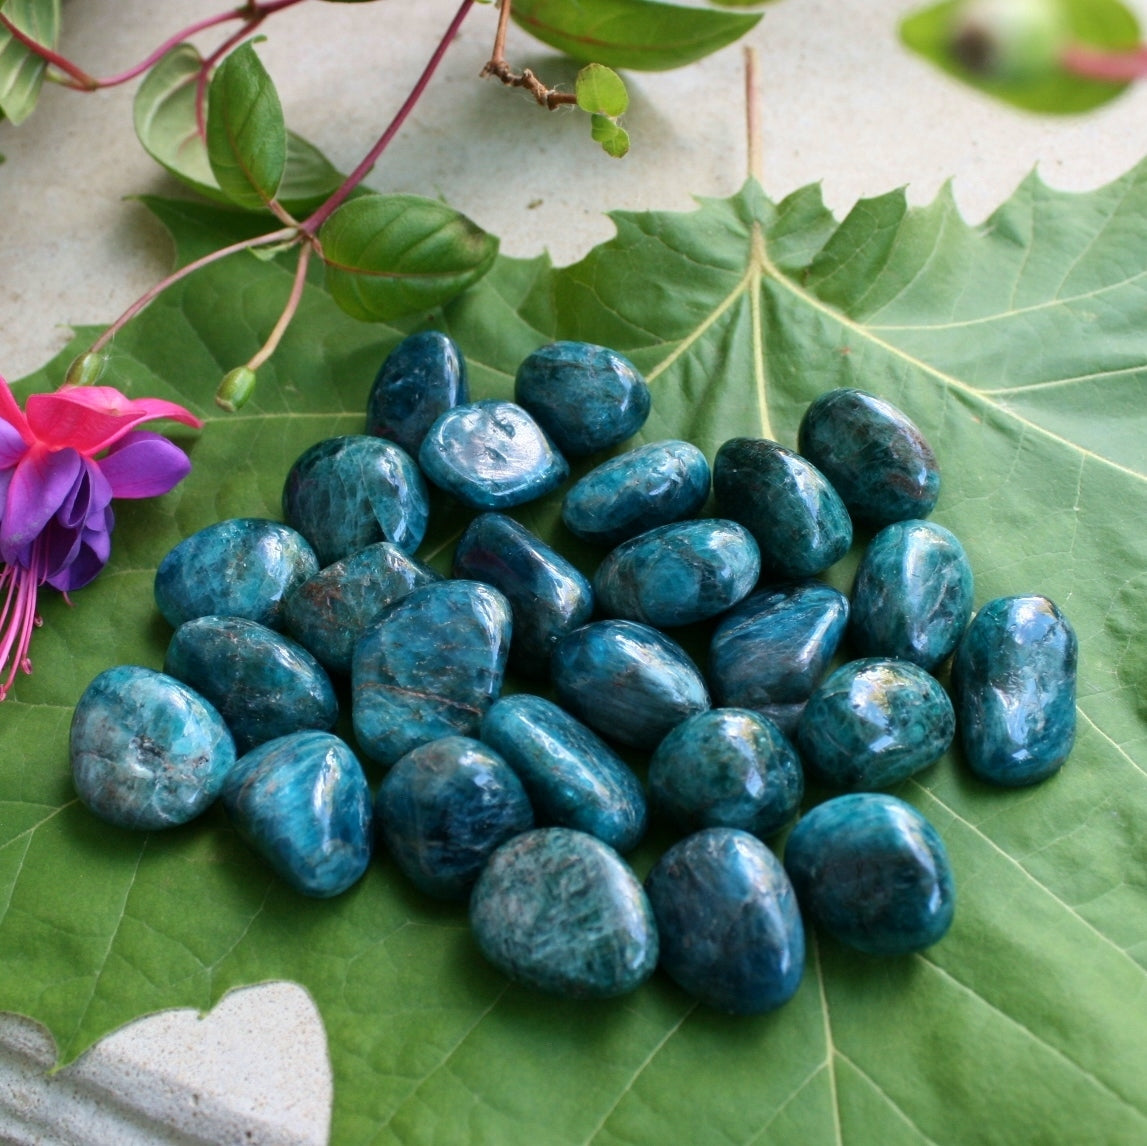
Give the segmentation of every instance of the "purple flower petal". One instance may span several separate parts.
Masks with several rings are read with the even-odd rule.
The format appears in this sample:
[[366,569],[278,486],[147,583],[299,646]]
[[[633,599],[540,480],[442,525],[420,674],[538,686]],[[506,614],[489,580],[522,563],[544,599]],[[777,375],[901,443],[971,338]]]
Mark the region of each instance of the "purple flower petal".
[[5,508],[0,526],[0,559],[10,562],[40,534],[65,501],[73,495],[73,488],[84,473],[83,460],[75,450],[67,449],[45,454],[38,450],[31,451],[16,467],[8,486]]
[[17,428],[0,417],[0,470],[7,469],[15,465],[29,448]]
[[84,530],[75,556],[71,558],[65,567],[45,578],[46,583],[63,592],[69,592],[83,587],[92,581],[104,567],[110,555],[110,534],[114,519],[110,508],[105,511],[105,519],[100,529]]
[[163,436],[149,431],[135,431],[113,446],[107,455],[95,463],[109,483],[114,498],[139,498],[155,496],[168,492],[190,472],[191,463],[183,451]]

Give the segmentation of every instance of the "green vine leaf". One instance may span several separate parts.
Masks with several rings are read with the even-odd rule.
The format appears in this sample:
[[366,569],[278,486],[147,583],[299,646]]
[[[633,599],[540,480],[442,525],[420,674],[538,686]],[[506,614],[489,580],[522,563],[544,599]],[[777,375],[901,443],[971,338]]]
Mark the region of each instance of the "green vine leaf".
[[630,145],[630,138],[627,131],[620,126],[615,120],[606,115],[594,114],[591,118],[591,136],[612,158],[622,158],[628,153]]
[[[46,68],[44,61],[22,44],[5,28],[0,28],[0,113],[15,124],[21,123],[34,109],[39,97]],[[2,6],[4,14],[18,29],[39,44],[55,49],[58,41],[61,21],[60,0],[7,0]]]
[[592,63],[581,69],[576,77],[575,88],[577,106],[584,111],[613,118],[623,115],[628,108],[629,98],[624,82],[618,74],[611,69],[599,63]]

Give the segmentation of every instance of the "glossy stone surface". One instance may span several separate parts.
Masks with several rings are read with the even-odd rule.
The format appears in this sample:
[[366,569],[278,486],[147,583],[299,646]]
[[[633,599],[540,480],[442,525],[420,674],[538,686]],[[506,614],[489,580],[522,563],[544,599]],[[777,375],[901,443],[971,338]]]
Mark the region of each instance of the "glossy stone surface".
[[680,720],[710,707],[709,696],[700,672],[680,646],[650,626],[624,620],[591,622],[562,639],[555,650],[551,665],[553,683],[561,705],[607,738],[630,747],[653,749]]
[[502,756],[523,782],[540,823],[574,828],[595,836],[621,853],[633,849],[645,833],[648,812],[643,787],[630,768],[589,729],[550,701],[527,694],[518,694],[498,699],[483,719],[480,737]]
[[953,659],[951,683],[964,754],[973,771],[982,778],[1008,787],[1037,783],[1055,773],[1065,763],[1075,740],[1078,642],[1071,624],[1055,604],[1041,595],[996,598],[985,605],[969,625]]
[[535,826],[531,804],[518,776],[497,753],[474,739],[452,735],[420,746],[403,756],[385,776],[375,800],[375,827],[401,871],[424,893],[440,899],[453,900],[464,899],[492,853],[507,840]]
[[834,798],[815,807],[800,820],[786,841],[784,863],[805,915],[842,943],[873,955],[898,955],[920,951],[939,941],[949,929],[954,914],[955,890],[945,845],[930,823],[914,808],[891,795],[861,792]]
[[849,611],[848,599],[836,589],[820,582],[811,581],[770,586],[753,593],[720,620],[710,642],[709,677],[717,704],[752,709],[774,721],[787,735],[793,733],[805,704],[823,677],[845,632]]
[[878,532],[867,547],[856,574],[851,597],[850,638],[853,648],[862,656],[900,657],[933,673],[952,653],[971,616],[973,597],[973,571],[961,544],[949,530],[930,522],[913,520],[894,523]]
[[510,603],[494,588],[474,581],[452,580],[421,586],[386,608],[358,641],[352,661],[353,724],[360,747],[373,760],[388,766],[417,746],[443,736],[475,734],[487,709],[502,687],[512,627]]
[[522,407],[510,402],[490,399],[456,407],[440,416],[428,432],[419,450],[419,463],[427,479],[473,509],[499,510],[527,503],[555,490],[568,476],[570,467],[535,420]]
[[828,568],[846,554],[852,542],[852,524],[845,506],[826,478],[807,460],[768,439],[733,438],[722,445],[714,460],[713,485],[718,513],[747,527],[760,545],[762,569],[767,576],[796,579],[810,577]]
[[385,607],[418,586],[442,579],[437,572],[408,555],[392,542],[378,542],[322,569],[289,594],[285,602],[284,619],[286,631],[330,671],[349,675],[355,645],[365,629]]
[[369,788],[357,757],[343,741],[328,732],[302,731],[264,743],[242,757],[228,777],[221,797],[239,833],[287,883],[304,895],[325,898],[342,893],[364,874],[372,851],[372,808]]
[[69,751],[74,784],[81,801],[100,818],[121,827],[150,830],[184,824],[204,811],[215,800],[236,760],[235,743],[221,716],[203,697],[170,676],[140,666],[124,665],[105,670],[88,685],[75,708],[70,726]]
[[662,967],[685,991],[717,1010],[739,1014],[758,1014],[776,1009],[795,994],[803,974],[805,951],[804,931],[793,890],[782,866],[770,850],[751,834],[731,828],[708,828],[670,847],[650,872],[644,884],[658,925]]
[[183,540],[164,557],[157,569],[154,585],[155,603],[173,629],[192,618],[212,614],[241,616],[281,630],[285,598],[320,568],[311,544],[297,531],[283,524],[260,518],[227,519],[209,526]]
[[658,746],[650,760],[648,777],[651,802],[655,810],[688,832],[710,827],[737,828],[767,839],[789,824],[796,815],[804,792],[803,771],[795,749],[774,723],[747,709],[719,708],[694,715],[675,727]]
[[798,448],[832,483],[855,520],[878,528],[896,521],[926,517],[932,510],[939,496],[940,476],[936,455],[916,425],[895,405],[862,390],[844,388],[824,393],[808,406],[798,431]]
[[449,336],[437,331],[425,331],[408,336],[395,346],[378,371],[367,402],[366,433],[394,441],[412,457],[416,457],[423,438],[438,416],[449,409],[470,401],[465,361],[457,345]]
[[816,690],[806,706],[797,729],[797,745],[809,775],[830,786],[851,790],[871,790],[892,786],[932,764],[948,749],[955,733],[955,716],[946,692],[932,676],[910,662],[867,658],[847,663],[832,673]]
[[711,472],[705,456],[696,446],[684,441],[671,440],[644,445],[610,459],[580,478],[566,493],[562,507],[562,520],[573,535],[590,542],[611,547],[650,529],[694,516],[704,505],[710,492]]
[[260,743],[304,729],[331,730],[338,717],[338,704],[330,679],[316,659],[295,641],[244,617],[206,616],[184,623],[174,633],[165,657],[164,671],[195,689],[215,706],[229,727],[239,752],[245,752]]
[[475,884],[470,903],[470,922],[475,939],[484,956],[510,978],[546,992],[576,998],[615,997],[633,990],[652,974],[657,962],[658,936],[648,901],[637,878],[616,852],[589,834],[553,826],[521,834],[496,851]]
[[603,613],[664,628],[679,626],[709,619],[730,608],[754,589],[760,570],[760,554],[756,541],[744,527],[724,519],[699,519],[663,525],[622,543],[602,560],[594,579],[594,590]]
[[651,407],[651,394],[644,378],[628,359],[611,349],[583,342],[559,341],[541,348],[523,359],[515,378],[515,401],[529,411],[567,457],[581,457],[626,441],[644,425]]
[[390,541],[405,552],[413,553],[421,542],[428,524],[429,506],[426,484],[414,460],[395,443],[367,435],[349,435],[322,440],[304,452],[293,464],[285,481],[282,498],[284,518],[310,540],[323,568],[377,542]]
[[459,540],[453,558],[453,576],[486,582],[501,591],[510,602],[513,616],[513,637],[510,650],[510,664],[520,672],[544,680],[548,676],[550,657],[558,639],[589,620],[595,604],[591,583],[565,558],[511,518],[494,512],[476,516]]

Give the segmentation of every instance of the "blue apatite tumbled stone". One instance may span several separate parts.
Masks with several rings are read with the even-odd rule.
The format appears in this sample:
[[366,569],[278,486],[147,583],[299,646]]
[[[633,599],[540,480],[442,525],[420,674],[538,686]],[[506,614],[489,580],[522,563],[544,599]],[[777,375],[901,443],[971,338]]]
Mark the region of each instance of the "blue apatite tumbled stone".
[[242,756],[228,777],[221,798],[240,835],[269,863],[282,879],[304,895],[325,898],[342,893],[365,873],[372,849],[372,804],[366,778],[354,753],[340,738],[323,731],[303,731],[269,741]]
[[583,476],[566,493],[562,507],[562,521],[574,535],[587,541],[612,547],[650,529],[694,516],[704,505],[710,492],[711,474],[705,455],[695,446],[685,441],[672,440],[644,445],[610,459]]
[[401,871],[424,893],[445,900],[465,898],[492,853],[507,840],[535,826],[531,804],[518,776],[496,752],[470,737],[449,736],[419,746],[401,758],[383,779],[375,801],[375,826]]
[[793,733],[808,698],[823,678],[844,634],[850,612],[847,598],[837,590],[820,582],[811,581],[766,587],[752,594],[721,619],[710,639],[709,676],[718,705],[752,709],[774,721],[788,736]]
[[801,906],[809,918],[840,942],[873,955],[896,955],[917,952],[939,941],[951,926],[955,903],[955,890],[946,848],[932,825],[914,808],[889,794],[858,793],[830,799],[812,809],[796,825],[785,844],[784,863]]
[[754,588],[760,571],[760,552],[755,540],[745,527],[724,519],[699,519],[664,525],[630,539],[611,551],[600,565],[594,579],[594,590],[603,612],[658,627],[674,627],[708,619],[728,610]]
[[577,341],[560,341],[539,348],[520,363],[515,380],[515,401],[529,411],[567,457],[580,457],[614,446],[632,436],[644,425],[651,408],[651,395],[646,381],[633,364],[621,354],[604,347]]
[[429,504],[425,482],[414,460],[395,443],[367,435],[349,435],[322,440],[304,452],[293,464],[285,481],[282,498],[284,518],[310,541],[323,567],[381,541],[390,541],[405,552],[413,553],[421,542],[428,524]]
[[986,604],[969,625],[953,659],[951,681],[964,755],[974,772],[982,778],[1007,787],[1037,783],[1059,770],[1075,743],[1078,642],[1070,622],[1050,599],[1037,595],[998,598]]
[[163,671],[196,689],[214,705],[229,726],[239,751],[244,752],[263,742],[304,729],[330,730],[338,718],[338,704],[330,679],[316,659],[299,644],[277,632],[243,617],[207,616],[183,623],[173,636],[166,654]]
[[394,441],[413,457],[417,457],[422,440],[437,417],[448,409],[470,401],[465,361],[457,345],[449,336],[437,331],[424,331],[405,338],[392,350],[378,371],[367,402],[367,433]]
[[510,402],[488,399],[457,407],[440,416],[428,432],[419,451],[419,464],[429,480],[471,508],[497,510],[524,504],[555,490],[569,475],[569,465],[534,419],[522,407]]
[[718,513],[745,526],[760,544],[762,569],[769,576],[794,579],[810,577],[828,568],[846,554],[852,542],[852,525],[847,509],[829,482],[809,461],[768,439],[733,438],[720,446],[713,465],[713,485]]
[[625,620],[609,620],[590,623],[564,637],[556,646],[551,665],[552,681],[562,705],[608,739],[630,747],[653,749],[679,721],[710,707],[708,692],[698,669],[678,644],[649,626]]
[[867,657],[847,663],[832,673],[816,690],[806,706],[797,729],[797,744],[808,772],[827,785],[852,790],[870,790],[892,786],[934,763],[949,748],[955,733],[955,717],[950,699],[934,677],[910,662]]
[[474,519],[459,540],[453,558],[453,576],[482,581],[500,590],[509,600],[513,616],[513,637],[510,650],[510,664],[521,672],[545,679],[553,649],[560,637],[589,621],[593,611],[594,596],[591,584],[571,563],[510,517],[495,513],[484,513]]
[[155,575],[154,594],[159,611],[174,629],[192,618],[211,614],[241,616],[280,630],[284,625],[284,602],[289,593],[319,570],[319,563],[309,542],[293,528],[263,518],[227,519],[200,530],[175,546],[162,560]]
[[677,826],[691,832],[710,827],[738,828],[765,839],[777,833],[795,818],[804,792],[803,772],[795,748],[773,722],[748,709],[718,708],[694,715],[675,727],[655,750],[649,764],[650,799],[655,810],[671,819]]
[[475,939],[484,956],[510,978],[546,992],[577,998],[613,997],[633,990],[652,974],[657,962],[658,937],[649,903],[635,875],[615,851],[596,838],[573,829],[552,827],[525,832],[496,850],[475,885],[470,902],[470,922]]
[[503,682],[512,627],[510,604],[500,592],[478,581],[454,580],[437,582],[417,588],[385,609],[357,643],[352,664],[353,724],[360,747],[373,760],[389,766],[418,745],[448,735],[474,735]]
[[916,425],[896,406],[863,390],[838,388],[820,396],[807,408],[798,432],[798,448],[831,482],[855,520],[878,528],[896,521],[927,517],[939,496],[940,473],[934,452]]
[[355,645],[366,628],[385,607],[418,586],[440,580],[440,574],[389,542],[379,542],[322,569],[294,590],[286,599],[284,620],[287,632],[308,650],[328,671],[349,674]]
[[649,873],[644,884],[659,928],[661,966],[685,991],[717,1010],[739,1014],[755,1014],[775,1010],[794,995],[803,974],[805,951],[804,931],[795,895],[783,867],[770,850],[754,836],[736,829],[717,827],[702,830],[671,846]]
[[587,727],[548,700],[525,693],[498,699],[483,719],[480,735],[483,741],[493,747],[521,778],[540,822],[579,829],[600,839],[621,853],[633,849],[645,833],[647,821],[646,799],[642,785],[630,768]]
[[121,827],[149,830],[184,824],[201,813],[215,800],[237,758],[232,737],[221,716],[209,702],[177,679],[144,667],[127,665],[106,669],[91,682],[75,707],[70,728],[70,759],[75,787],[82,802],[100,818]]

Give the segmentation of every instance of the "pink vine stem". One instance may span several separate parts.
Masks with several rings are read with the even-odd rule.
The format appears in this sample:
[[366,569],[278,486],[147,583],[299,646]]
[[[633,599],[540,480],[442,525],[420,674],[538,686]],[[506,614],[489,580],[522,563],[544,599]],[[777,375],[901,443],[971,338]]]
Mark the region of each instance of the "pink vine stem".
[[1128,82],[1147,77],[1147,45],[1123,51],[1107,51],[1082,45],[1074,45],[1063,52],[1060,63],[1067,70],[1080,77],[1110,82]]

